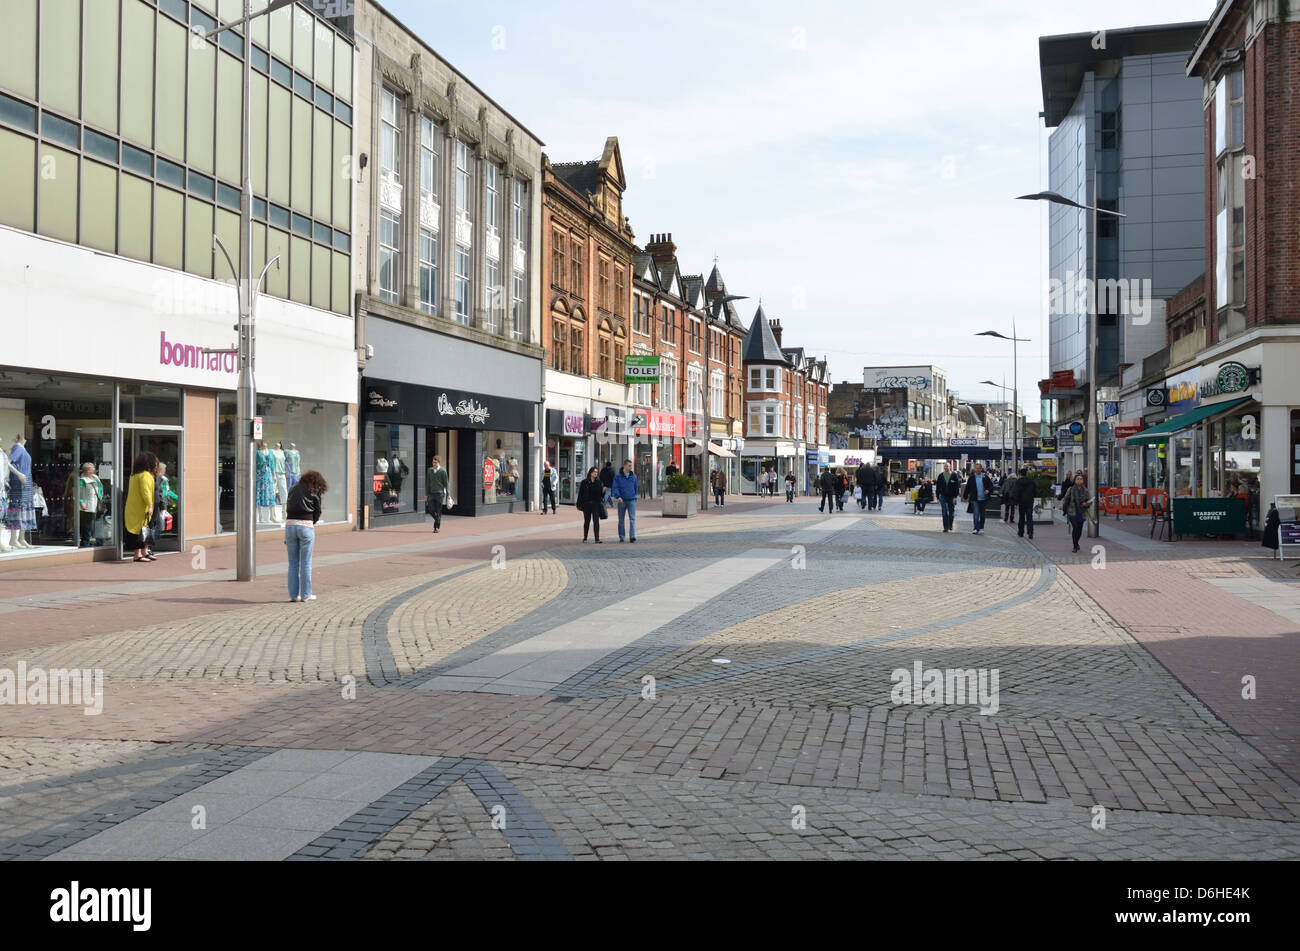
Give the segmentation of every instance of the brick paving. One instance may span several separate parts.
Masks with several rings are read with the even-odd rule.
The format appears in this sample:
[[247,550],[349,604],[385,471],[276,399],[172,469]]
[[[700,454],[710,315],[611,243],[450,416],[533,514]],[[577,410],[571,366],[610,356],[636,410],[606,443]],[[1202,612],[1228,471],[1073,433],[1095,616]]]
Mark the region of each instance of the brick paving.
[[[147,856],[149,835],[175,842],[183,804],[224,782],[259,794],[248,821],[263,837],[235,827],[185,847],[187,856],[374,859],[883,858],[1300,858],[1300,767],[1295,756],[1297,625],[1268,583],[1287,588],[1286,568],[1241,544],[1149,546],[1104,522],[1105,568],[1070,552],[1060,527],[1040,526],[1033,546],[991,519],[986,535],[941,534],[937,517],[909,515],[891,498],[882,513],[817,514],[814,502],[733,504],[684,522],[642,513],[637,545],[581,546],[573,514],[500,516],[432,538],[427,528],[321,537],[316,603],[284,604],[279,572],[240,586],[211,575],[229,568],[214,549],[203,573],[155,562],[164,587],[106,593],[125,566],[99,564],[9,573],[0,578],[7,632],[0,640],[0,666],[102,667],[106,675],[103,713],[87,717],[79,706],[0,706],[0,858]],[[593,658],[540,697],[428,689],[444,671],[542,642],[535,639],[745,552],[771,552],[768,568],[635,637],[583,642]],[[294,798],[257,784],[274,757],[304,750],[326,765],[358,753],[395,757],[391,787],[380,778],[364,800],[301,805],[315,820],[290,819]],[[997,670],[997,712],[970,703],[894,704],[892,671],[921,667]],[[1241,676],[1256,676],[1257,700],[1241,699]],[[1106,829],[1093,828],[1095,806],[1107,810]],[[492,544],[504,544],[505,562],[492,566]]]

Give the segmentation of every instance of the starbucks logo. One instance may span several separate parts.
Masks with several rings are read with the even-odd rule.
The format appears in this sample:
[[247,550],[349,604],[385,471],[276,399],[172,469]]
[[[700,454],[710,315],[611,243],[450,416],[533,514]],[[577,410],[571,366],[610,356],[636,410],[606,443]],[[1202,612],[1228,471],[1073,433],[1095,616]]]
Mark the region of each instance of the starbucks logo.
[[1250,375],[1247,367],[1237,362],[1229,362],[1222,364],[1218,372],[1216,382],[1221,393],[1235,393],[1244,391],[1248,388]]

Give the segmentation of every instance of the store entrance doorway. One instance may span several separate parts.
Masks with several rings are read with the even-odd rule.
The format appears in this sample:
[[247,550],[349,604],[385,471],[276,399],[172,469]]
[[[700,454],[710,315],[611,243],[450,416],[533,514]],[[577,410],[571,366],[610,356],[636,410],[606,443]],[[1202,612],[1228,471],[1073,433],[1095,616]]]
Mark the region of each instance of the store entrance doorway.
[[168,494],[161,507],[155,504],[153,521],[150,527],[150,545],[155,552],[179,552],[181,548],[181,514],[183,429],[179,427],[140,427],[122,424],[118,441],[120,448],[117,490],[114,494],[114,520],[118,527],[117,540],[120,549],[122,533],[125,529],[124,522],[125,505],[134,459],[142,452],[152,452],[165,467],[165,484],[159,477],[155,477],[156,484],[162,484]]

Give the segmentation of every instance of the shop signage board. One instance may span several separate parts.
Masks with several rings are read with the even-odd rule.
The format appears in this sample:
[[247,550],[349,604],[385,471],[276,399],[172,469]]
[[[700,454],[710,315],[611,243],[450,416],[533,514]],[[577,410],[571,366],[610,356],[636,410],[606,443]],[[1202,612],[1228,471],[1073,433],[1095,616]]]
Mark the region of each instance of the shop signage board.
[[1260,381],[1260,368],[1256,366],[1252,367],[1235,360],[1229,360],[1213,366],[1203,368],[1199,391],[1200,399],[1210,399],[1220,396],[1241,394]]
[[1040,452],[1055,452],[1057,449],[1057,441],[1055,437],[1042,437],[1039,441],[1039,447]]
[[1246,531],[1245,500],[1236,496],[1220,498],[1174,498],[1173,503],[1173,531],[1175,535],[1210,534],[1241,534]]
[[958,438],[951,438],[948,443],[950,447],[974,447],[980,444],[978,439],[971,437],[962,437]]
[[[1300,557],[1300,495],[1277,495],[1273,500],[1280,518],[1278,558]],[[1293,551],[1291,555],[1286,554],[1288,547]]]
[[634,354],[625,355],[625,384],[633,384],[656,383],[660,382],[659,370],[660,366],[660,359],[659,355]]

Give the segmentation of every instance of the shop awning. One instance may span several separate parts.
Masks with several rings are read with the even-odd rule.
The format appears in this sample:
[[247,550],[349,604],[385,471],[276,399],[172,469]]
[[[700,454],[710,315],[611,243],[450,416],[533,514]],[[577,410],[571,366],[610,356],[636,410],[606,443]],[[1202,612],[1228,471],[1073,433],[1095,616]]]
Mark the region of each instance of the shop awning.
[[1168,442],[1171,436],[1185,430],[1210,417],[1250,401],[1254,397],[1243,397],[1238,399],[1202,406],[1164,421],[1144,431],[1125,438],[1125,446]]
[[708,446],[708,451],[717,456],[725,458],[735,458],[735,453],[728,450],[709,441]]

